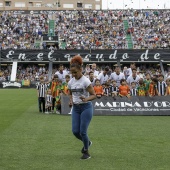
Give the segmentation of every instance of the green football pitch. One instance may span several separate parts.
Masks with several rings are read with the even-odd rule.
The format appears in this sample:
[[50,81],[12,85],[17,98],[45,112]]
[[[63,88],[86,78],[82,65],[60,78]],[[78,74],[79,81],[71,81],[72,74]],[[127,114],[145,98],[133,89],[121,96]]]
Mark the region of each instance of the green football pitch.
[[0,170],[87,170],[166,170],[170,169],[170,116],[94,116],[90,125],[88,133],[93,144],[90,148],[91,159],[87,160],[80,160],[81,155],[80,151],[82,147],[82,143],[73,136],[71,130],[71,115],[60,115],[54,114],[46,115],[38,112],[37,98],[35,89],[1,89],[0,92]]

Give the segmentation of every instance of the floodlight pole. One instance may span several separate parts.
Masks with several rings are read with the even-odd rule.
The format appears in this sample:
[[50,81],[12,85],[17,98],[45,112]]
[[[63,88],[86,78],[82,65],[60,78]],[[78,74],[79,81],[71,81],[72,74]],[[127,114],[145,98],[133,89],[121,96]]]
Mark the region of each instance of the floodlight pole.
[[120,69],[121,69],[120,60],[117,60],[117,64]]
[[162,74],[165,75],[163,64],[161,60],[160,61],[160,66]]
[[53,66],[53,62],[51,61],[49,61],[49,65],[48,74],[48,81],[51,81],[52,75]]
[[0,71],[1,69],[1,57],[2,55],[1,54],[2,50],[0,48]]

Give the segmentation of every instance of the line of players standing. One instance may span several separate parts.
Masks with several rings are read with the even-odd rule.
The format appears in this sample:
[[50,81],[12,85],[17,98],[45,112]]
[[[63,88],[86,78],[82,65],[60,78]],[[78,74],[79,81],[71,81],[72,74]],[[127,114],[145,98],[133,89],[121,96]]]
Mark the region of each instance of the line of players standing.
[[[110,71],[109,67],[105,67],[103,71],[100,72],[96,70],[96,65],[94,62],[90,68],[88,64],[84,71],[84,75],[89,78],[94,88],[97,97],[100,98],[103,96],[111,96],[115,101],[117,97],[126,97],[130,98],[132,96],[149,96],[151,97],[156,95],[163,96],[170,95],[170,78],[168,78],[164,82],[164,77],[161,73],[158,77],[152,76],[148,73],[145,74],[145,78],[138,77],[135,63],[131,63],[130,68],[124,69],[122,73],[120,67],[116,66],[113,73],[109,73]],[[39,112],[44,112],[48,114],[49,112],[60,114],[61,112],[61,95],[68,95],[68,89],[67,85],[70,79],[71,75],[65,70],[64,71],[64,67],[61,63],[59,66],[59,71],[56,72],[51,82],[45,83],[44,81],[44,77],[40,77],[40,82],[37,86],[37,90],[39,107]]]

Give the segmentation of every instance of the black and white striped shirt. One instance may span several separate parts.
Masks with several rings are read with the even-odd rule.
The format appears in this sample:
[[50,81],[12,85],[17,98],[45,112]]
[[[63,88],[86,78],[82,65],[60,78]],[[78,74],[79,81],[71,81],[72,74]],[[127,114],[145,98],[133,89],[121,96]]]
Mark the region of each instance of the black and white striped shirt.
[[49,94],[47,94],[46,99],[46,103],[47,105],[52,104],[53,96]]
[[163,80],[162,82],[158,81],[157,86],[158,92],[162,95],[160,96],[164,96],[166,91],[166,86],[167,86],[165,82]]
[[52,104],[52,97],[53,99],[52,95],[47,94],[46,98],[46,102]]
[[131,89],[130,90],[131,96],[137,96],[137,89],[135,88]]
[[115,86],[110,86],[110,91],[111,93],[116,92],[118,92],[119,89],[118,86],[114,87]]
[[37,85],[37,89],[39,93],[39,95],[37,96],[41,97],[45,97],[46,95],[47,85],[43,83],[42,85],[41,83]]
[[109,87],[105,87],[104,90],[104,95],[105,93],[108,97],[110,93],[110,88]]

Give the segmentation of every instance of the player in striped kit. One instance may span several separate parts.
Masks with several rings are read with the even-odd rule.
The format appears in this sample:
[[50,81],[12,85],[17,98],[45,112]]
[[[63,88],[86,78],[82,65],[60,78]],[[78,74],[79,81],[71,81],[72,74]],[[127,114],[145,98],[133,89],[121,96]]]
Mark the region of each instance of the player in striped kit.
[[164,96],[165,94],[167,85],[165,81],[164,80],[164,76],[163,75],[159,75],[157,86],[158,90],[158,95],[160,96]]
[[116,80],[112,80],[112,83],[110,87],[110,91],[111,95],[114,99],[114,100],[117,98],[115,98],[118,94],[119,86],[118,88]]
[[131,82],[130,91],[130,95],[133,96],[137,96],[137,93],[136,82]]
[[52,95],[50,88],[47,92],[46,99],[46,106],[45,104],[46,112],[45,113],[47,114],[51,112],[52,106],[52,102],[53,98]]
[[109,82],[106,82],[105,85],[104,90],[103,88],[104,92],[104,96],[110,96],[111,95],[110,90],[110,86]]
[[39,108],[39,112],[41,112],[45,113],[45,100],[47,88],[47,86],[44,81],[44,77],[42,75],[40,78],[40,82],[37,86],[37,90],[38,100]]

